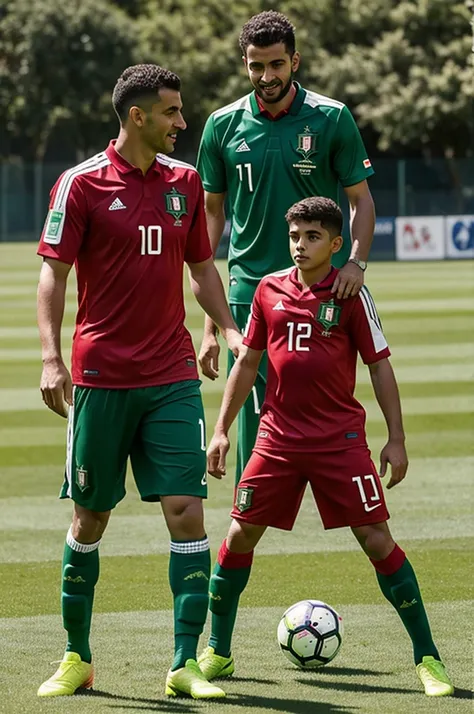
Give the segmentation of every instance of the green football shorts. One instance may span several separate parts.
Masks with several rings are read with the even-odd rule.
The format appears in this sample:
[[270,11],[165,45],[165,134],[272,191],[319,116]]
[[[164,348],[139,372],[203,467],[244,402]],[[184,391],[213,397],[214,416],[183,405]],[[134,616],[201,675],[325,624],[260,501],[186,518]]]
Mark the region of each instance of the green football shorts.
[[[235,485],[239,483],[243,471],[250,457],[256,438],[260,416],[260,409],[264,401],[267,378],[267,352],[265,351],[259,366],[257,377],[251,393],[239,413],[237,428],[237,443]],[[234,319],[241,332],[245,329],[250,313],[251,305],[245,304],[231,304],[230,308]],[[233,353],[229,351],[228,356],[228,373],[230,372],[235,360]]]
[[163,496],[179,494],[207,498],[205,424],[199,380],[190,380],[160,386],[129,389],[104,389],[75,386],[73,403],[69,413],[65,478],[60,498],[70,497],[82,507],[101,512],[113,509],[125,495],[125,480],[127,464],[129,456],[135,481],[142,500],[157,501]]

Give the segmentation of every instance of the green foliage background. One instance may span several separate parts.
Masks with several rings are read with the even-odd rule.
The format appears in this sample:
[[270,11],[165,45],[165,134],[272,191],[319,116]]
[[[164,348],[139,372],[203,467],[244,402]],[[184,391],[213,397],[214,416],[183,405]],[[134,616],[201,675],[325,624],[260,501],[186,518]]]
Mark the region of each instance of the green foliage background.
[[256,12],[274,7],[289,16],[296,26],[298,47],[303,57],[299,78],[307,87],[346,102],[357,117],[370,153],[388,152],[393,156],[435,156],[460,157],[472,154],[474,76],[470,1],[448,0],[281,0],[239,0],[238,4],[225,0],[115,0],[0,0],[0,157],[19,156],[28,160],[41,159],[49,153],[57,156],[63,146],[84,154],[101,149],[117,127],[110,105],[110,92],[119,73],[131,63],[152,60],[181,74],[188,130],[180,143],[180,150],[195,151],[206,116],[213,110],[249,91],[240,56],[237,39],[242,24]]

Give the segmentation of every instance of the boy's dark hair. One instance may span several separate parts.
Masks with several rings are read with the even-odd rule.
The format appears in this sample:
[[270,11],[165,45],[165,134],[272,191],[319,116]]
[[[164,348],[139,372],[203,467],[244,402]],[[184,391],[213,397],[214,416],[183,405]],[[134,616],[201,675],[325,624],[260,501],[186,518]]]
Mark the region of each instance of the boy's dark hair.
[[130,107],[145,100],[158,100],[159,89],[166,88],[179,91],[181,86],[180,78],[174,73],[157,65],[151,64],[137,64],[124,70],[118,79],[113,91],[112,102],[115,111],[122,122],[126,120]]
[[288,223],[301,221],[307,222],[320,221],[322,227],[327,230],[332,238],[341,235],[343,224],[343,217],[342,212],[338,205],[331,199],[324,197],[310,197],[302,200],[291,206],[287,212],[285,218]]
[[284,14],[271,10],[262,12],[254,16],[243,26],[239,39],[239,44],[243,55],[246,56],[248,46],[253,45],[260,47],[267,47],[279,43],[284,43],[286,48],[287,53],[291,56],[294,54],[296,45],[295,34],[295,28]]

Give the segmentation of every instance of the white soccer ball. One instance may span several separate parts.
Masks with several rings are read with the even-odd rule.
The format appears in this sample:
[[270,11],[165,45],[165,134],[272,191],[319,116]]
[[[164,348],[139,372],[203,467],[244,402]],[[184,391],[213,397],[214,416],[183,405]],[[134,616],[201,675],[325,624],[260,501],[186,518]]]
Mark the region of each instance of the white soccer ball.
[[286,610],[279,623],[277,631],[277,639],[283,654],[294,664],[302,669],[310,669],[322,666],[334,659],[342,645],[343,627],[343,621],[339,614],[330,606],[320,600],[304,600],[293,605]]

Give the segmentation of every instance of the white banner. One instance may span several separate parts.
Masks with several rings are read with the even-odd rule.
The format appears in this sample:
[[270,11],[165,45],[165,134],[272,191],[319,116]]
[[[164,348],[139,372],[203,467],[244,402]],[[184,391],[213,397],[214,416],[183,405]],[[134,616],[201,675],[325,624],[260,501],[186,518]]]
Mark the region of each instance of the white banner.
[[440,216],[426,216],[406,217],[402,216],[396,218],[396,260],[438,260],[445,258],[445,219]]
[[446,216],[446,254],[448,258],[474,258],[474,215],[462,215],[458,216]]

